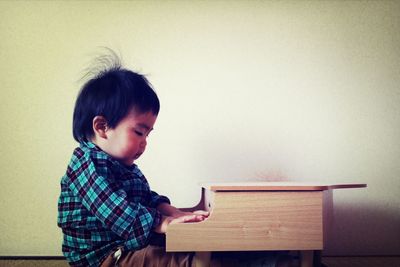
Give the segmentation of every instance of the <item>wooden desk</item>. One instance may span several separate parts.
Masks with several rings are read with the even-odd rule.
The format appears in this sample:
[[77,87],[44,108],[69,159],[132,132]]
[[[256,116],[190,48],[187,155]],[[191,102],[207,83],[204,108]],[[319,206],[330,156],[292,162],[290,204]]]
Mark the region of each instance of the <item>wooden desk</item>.
[[219,251],[292,250],[301,251],[301,266],[314,266],[318,265],[318,256],[324,247],[324,229],[327,225],[327,214],[332,206],[332,189],[367,187],[366,184],[326,184],[283,182],[247,182],[243,183],[210,183],[202,185],[202,195],[200,203],[192,209],[204,209],[210,211],[210,216],[204,222],[169,225],[166,235],[166,251],[184,251],[207,252],[202,254],[205,258],[209,257],[211,251]]

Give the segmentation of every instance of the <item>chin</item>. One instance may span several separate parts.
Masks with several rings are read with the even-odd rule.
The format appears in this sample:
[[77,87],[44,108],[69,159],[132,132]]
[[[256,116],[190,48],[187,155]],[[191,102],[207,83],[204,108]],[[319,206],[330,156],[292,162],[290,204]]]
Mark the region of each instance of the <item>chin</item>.
[[134,160],[123,160],[125,161],[121,161],[124,165],[128,166],[132,166],[130,165],[134,164]]

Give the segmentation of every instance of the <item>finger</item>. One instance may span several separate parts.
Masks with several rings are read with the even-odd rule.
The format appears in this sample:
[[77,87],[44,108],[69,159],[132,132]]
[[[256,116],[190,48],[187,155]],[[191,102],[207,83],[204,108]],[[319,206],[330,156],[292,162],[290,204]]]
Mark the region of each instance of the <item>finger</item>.
[[193,214],[207,216],[209,216],[209,212],[207,211],[201,210],[197,210],[193,212]]
[[192,215],[188,215],[182,216],[171,221],[171,223],[182,223],[199,222],[204,221],[205,217],[201,215],[197,215],[193,214]]
[[199,222],[204,221],[206,217],[201,215],[195,215],[195,217],[194,217],[189,221],[186,222]]
[[183,223],[191,221],[195,219],[196,215],[192,214],[190,215],[184,215],[176,218],[171,221],[171,223]]

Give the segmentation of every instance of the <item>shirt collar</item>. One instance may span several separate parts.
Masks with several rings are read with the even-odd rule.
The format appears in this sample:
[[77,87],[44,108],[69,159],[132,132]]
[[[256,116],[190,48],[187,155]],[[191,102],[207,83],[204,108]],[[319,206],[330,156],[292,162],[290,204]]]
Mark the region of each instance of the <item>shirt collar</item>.
[[94,143],[90,141],[81,141],[80,143],[80,147],[85,150],[88,150],[93,151],[100,154],[104,157],[111,161],[113,164],[118,165],[131,171],[133,171],[138,168],[136,164],[133,163],[132,165],[128,166],[122,163],[115,159],[107,153],[104,151]]

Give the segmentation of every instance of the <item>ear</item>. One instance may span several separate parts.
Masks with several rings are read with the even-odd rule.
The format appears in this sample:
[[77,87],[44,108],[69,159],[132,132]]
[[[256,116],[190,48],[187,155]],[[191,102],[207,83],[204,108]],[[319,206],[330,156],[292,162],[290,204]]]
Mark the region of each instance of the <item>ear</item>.
[[106,131],[109,129],[107,121],[103,116],[97,116],[93,118],[93,120],[92,125],[95,136],[102,138],[107,138]]

